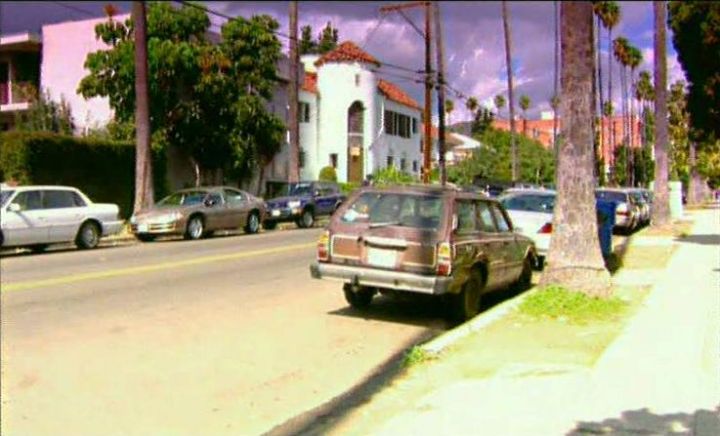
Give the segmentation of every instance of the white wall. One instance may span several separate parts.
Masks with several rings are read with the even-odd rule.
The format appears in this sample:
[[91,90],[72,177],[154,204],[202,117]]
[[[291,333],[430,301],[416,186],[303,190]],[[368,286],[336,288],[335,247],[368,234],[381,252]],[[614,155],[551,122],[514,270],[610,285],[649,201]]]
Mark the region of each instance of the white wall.
[[304,165],[300,170],[300,176],[301,180],[316,180],[323,165],[320,165],[321,161],[314,157],[318,155],[318,128],[319,118],[318,111],[320,100],[316,94],[301,90],[299,93],[299,102],[309,103],[310,119],[307,123],[299,122],[299,141],[301,149],[305,151],[305,158]]
[[[420,143],[422,135],[422,125],[420,121],[421,115],[420,111],[390,100],[379,94],[378,100],[384,105],[384,109],[402,114],[417,119],[417,133],[411,133],[410,138],[405,138],[383,132],[373,148],[373,168],[386,168],[387,156],[392,155],[394,159],[394,166],[400,170],[400,159],[404,157],[407,162],[406,171],[412,174],[412,162],[417,161],[418,172],[414,173],[419,176],[419,171],[422,165],[422,155],[420,151]],[[383,122],[384,114],[384,110],[378,121]]]

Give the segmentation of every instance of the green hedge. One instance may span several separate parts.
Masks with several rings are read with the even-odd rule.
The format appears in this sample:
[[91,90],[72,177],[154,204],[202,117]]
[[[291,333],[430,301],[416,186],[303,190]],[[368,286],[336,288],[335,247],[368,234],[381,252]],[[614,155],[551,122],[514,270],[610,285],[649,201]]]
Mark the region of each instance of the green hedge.
[[[22,185],[33,184],[64,185],[78,187],[95,202],[106,202],[118,204],[123,218],[131,215],[134,198],[135,148],[133,143],[75,137],[43,132],[21,132],[13,131],[0,134],[0,181],[14,181]],[[153,165],[155,197],[160,199],[167,191],[164,152],[154,152]]]

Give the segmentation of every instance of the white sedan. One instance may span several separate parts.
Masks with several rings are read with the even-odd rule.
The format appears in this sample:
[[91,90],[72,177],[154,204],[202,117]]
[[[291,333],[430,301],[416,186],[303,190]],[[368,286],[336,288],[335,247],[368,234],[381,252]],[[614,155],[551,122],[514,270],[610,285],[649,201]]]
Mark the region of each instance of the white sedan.
[[505,208],[511,219],[516,231],[532,239],[535,243],[538,256],[538,267],[542,267],[544,259],[548,251],[552,229],[553,211],[556,194],[555,190],[529,189],[510,189],[498,199]]
[[43,251],[49,244],[69,242],[73,242],[80,248],[93,248],[97,246],[101,237],[117,233],[122,229],[123,221],[119,219],[119,207],[114,204],[93,203],[86,195],[76,188],[61,186],[18,186],[14,187],[3,185],[0,192],[0,247],[27,247],[35,251]]

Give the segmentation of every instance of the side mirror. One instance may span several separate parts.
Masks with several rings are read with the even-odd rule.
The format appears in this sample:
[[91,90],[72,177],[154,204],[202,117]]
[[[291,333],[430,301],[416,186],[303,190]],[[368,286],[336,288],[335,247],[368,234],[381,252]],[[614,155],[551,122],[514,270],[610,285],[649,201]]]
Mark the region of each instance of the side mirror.
[[17,213],[21,211],[21,207],[20,205],[16,203],[13,203],[9,205],[8,210],[9,212],[13,212]]

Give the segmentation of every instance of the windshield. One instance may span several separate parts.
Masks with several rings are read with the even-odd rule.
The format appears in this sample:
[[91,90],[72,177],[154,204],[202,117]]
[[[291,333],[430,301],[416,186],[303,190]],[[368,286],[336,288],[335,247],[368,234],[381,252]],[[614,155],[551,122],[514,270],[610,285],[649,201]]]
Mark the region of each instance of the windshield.
[[502,198],[500,200],[504,207],[508,210],[526,211],[535,212],[552,213],[554,206],[555,196],[551,195],[533,195],[529,194],[513,195],[512,194]]
[[290,185],[289,190],[289,196],[310,196],[312,193],[312,183],[297,183],[299,184]]
[[2,190],[4,191],[0,191],[0,206],[4,206],[9,198],[11,197],[14,192],[13,190],[7,190],[9,191]]
[[353,202],[341,218],[341,222],[352,223],[369,223],[371,227],[392,226],[401,226],[437,230],[442,222],[443,212],[443,199],[439,196],[387,193],[364,193]]
[[596,191],[596,199],[608,200],[622,203],[627,202],[627,198],[625,193],[621,192],[609,191]]
[[189,206],[201,204],[208,193],[204,191],[184,191],[174,193],[166,197],[156,204],[159,207],[184,206]]

